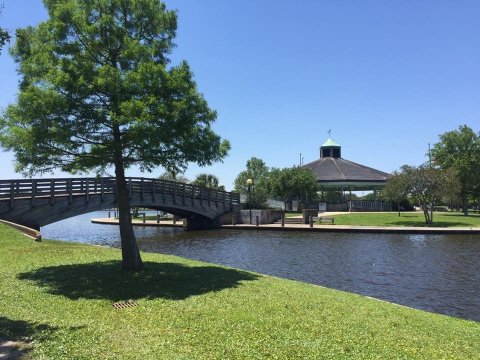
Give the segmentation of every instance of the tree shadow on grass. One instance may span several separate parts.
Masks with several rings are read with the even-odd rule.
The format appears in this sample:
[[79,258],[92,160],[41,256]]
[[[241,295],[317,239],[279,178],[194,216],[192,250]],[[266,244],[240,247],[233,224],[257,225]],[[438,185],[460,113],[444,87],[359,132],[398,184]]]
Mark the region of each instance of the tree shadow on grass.
[[188,266],[176,263],[157,263],[149,262],[145,263],[145,270],[137,273],[122,271],[119,261],[110,261],[93,263],[64,265],[46,267],[33,271],[19,274],[18,278],[22,280],[29,280],[43,288],[50,294],[61,295],[74,300],[79,299],[104,299],[115,301],[144,298],[149,299],[159,298],[181,300],[192,296],[239,286],[242,281],[249,281],[257,279],[257,275],[242,271],[214,266]]
[[44,324],[38,324],[20,320],[13,320],[6,317],[0,316],[0,359],[29,359],[28,353],[32,350],[31,343],[31,339],[42,340],[48,338],[57,330],[57,328]]
[[46,335],[52,333],[56,330],[55,328],[45,324],[38,324],[25,321],[21,320],[13,320],[6,317],[0,316],[0,338],[5,339],[13,339],[13,340],[30,338],[36,335],[41,334]]

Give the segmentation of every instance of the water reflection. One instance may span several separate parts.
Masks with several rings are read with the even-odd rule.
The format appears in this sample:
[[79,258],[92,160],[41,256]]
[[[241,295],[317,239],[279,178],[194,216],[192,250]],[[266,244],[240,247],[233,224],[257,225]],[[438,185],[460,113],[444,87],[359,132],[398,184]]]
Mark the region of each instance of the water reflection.
[[[473,236],[465,235],[446,236],[430,235],[310,233],[222,230],[186,232],[177,228],[136,227],[136,232],[140,248],[144,251],[166,253],[281,277],[298,280],[366,295],[421,309],[480,321],[480,241]],[[104,212],[84,215],[47,226],[41,230],[45,238],[60,239],[113,246],[119,246],[118,226],[90,224],[89,218],[106,216]]]

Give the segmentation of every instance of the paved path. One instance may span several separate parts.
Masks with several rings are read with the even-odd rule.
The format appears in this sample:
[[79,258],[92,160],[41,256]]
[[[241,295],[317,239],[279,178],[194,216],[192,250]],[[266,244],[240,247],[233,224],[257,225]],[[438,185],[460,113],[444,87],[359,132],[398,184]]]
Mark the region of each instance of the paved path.
[[[247,224],[239,224],[235,225],[222,225],[223,229],[267,230],[286,231],[305,231],[328,232],[372,233],[400,233],[423,234],[480,234],[480,227],[414,227],[396,227],[362,226],[340,225],[320,225],[314,224],[312,228],[307,224],[287,224],[283,227],[279,224],[262,224],[258,226]],[[146,220],[145,224],[142,219],[136,219],[131,223],[136,226],[176,227],[184,227],[181,220],[174,225],[172,220],[164,220],[157,224],[156,220]],[[99,218],[90,220],[94,223],[116,225],[118,224],[118,219],[110,218]],[[321,216],[333,216],[340,213],[322,213]]]
[[[183,227],[183,221],[181,220],[176,221],[176,224],[173,223],[173,220],[162,220],[158,224],[156,220],[146,220],[144,224],[143,219],[132,219],[132,225],[137,226],[144,226],[167,227]],[[95,218],[91,219],[92,223],[112,225],[118,225],[118,219],[114,218]]]
[[267,230],[290,231],[306,231],[329,232],[371,233],[401,233],[424,234],[480,234],[480,227],[475,228],[463,227],[451,227],[447,228],[443,227],[387,227],[365,226],[335,225],[320,225],[314,224],[312,228],[307,224],[287,224],[283,227],[279,224],[266,224],[257,226],[248,224],[239,224],[237,225],[223,225],[222,228],[229,229]]

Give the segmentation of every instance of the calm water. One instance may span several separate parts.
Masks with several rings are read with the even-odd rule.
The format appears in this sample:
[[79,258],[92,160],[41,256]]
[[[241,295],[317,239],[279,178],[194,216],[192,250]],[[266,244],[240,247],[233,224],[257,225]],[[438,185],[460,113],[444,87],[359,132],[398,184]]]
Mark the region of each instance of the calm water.
[[[257,272],[311,283],[374,297],[424,310],[480,321],[480,237],[476,235],[419,235],[318,233],[262,231],[219,230],[187,232],[182,229],[166,228],[135,227],[140,248],[145,251],[171,254]],[[58,239],[119,247],[119,231],[117,226],[91,224],[88,220],[94,217],[107,217],[105,211],[83,215],[41,228],[43,238]]]

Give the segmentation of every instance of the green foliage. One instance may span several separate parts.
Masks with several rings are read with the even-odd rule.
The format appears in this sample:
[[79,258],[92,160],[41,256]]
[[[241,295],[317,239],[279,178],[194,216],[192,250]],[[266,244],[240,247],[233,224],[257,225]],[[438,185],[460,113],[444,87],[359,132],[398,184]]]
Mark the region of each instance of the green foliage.
[[321,201],[331,204],[343,203],[344,201],[344,196],[342,192],[340,191],[328,190],[330,191],[323,191],[321,194]]
[[382,189],[381,193],[383,198],[388,200],[399,201],[405,199],[409,194],[409,188],[408,179],[406,175],[402,172],[394,171],[391,175],[386,184]]
[[273,168],[270,172],[268,180],[268,185],[270,193],[283,199],[285,205],[290,198],[297,196],[302,199],[306,199],[310,196],[315,196],[318,188],[316,177],[311,169],[299,167],[293,167],[291,168],[285,168],[281,169]]
[[[15,339],[26,337],[32,341],[33,350],[28,356],[34,359],[310,359],[332,358],[351,359],[475,359],[480,358],[479,323],[421,311],[361,296],[298,282],[270,277],[161,254],[142,254],[148,265],[148,270],[137,273],[118,273],[120,251],[115,249],[54,241],[35,243],[15,231],[0,225],[0,336]],[[137,307],[117,310],[112,307],[112,302],[130,300],[137,302]]]
[[370,201],[377,201],[378,199],[378,195],[373,192],[370,192],[358,198],[361,200]]
[[190,180],[186,177],[180,174],[178,174],[166,171],[167,172],[162,173],[158,178],[163,180],[174,181],[187,184],[190,183]]
[[211,189],[225,191],[225,187],[223,185],[219,185],[219,180],[215,175],[203,173],[198,175],[192,183],[192,184],[203,187]]
[[188,161],[206,165],[222,159],[229,149],[229,144],[214,133],[209,126],[217,118],[197,88],[187,62],[169,68],[167,55],[171,52],[177,24],[176,12],[165,10],[165,5],[156,0],[137,0],[133,1],[109,0],[93,1],[68,0],[62,1],[45,1],[51,19],[35,27],[17,30],[17,42],[12,51],[23,79],[17,104],[9,106],[2,121],[2,145],[8,150],[14,151],[17,159],[17,169],[31,173],[49,171],[58,167],[67,172],[100,171],[115,164],[117,155],[121,155],[124,169],[136,164],[148,172],[158,165],[175,172],[186,168]]
[[99,174],[114,166],[118,193],[118,204],[124,269],[137,270],[141,268],[141,262],[130,220],[130,208],[125,170],[135,165],[143,171],[150,171],[159,166],[173,173],[180,173],[190,161],[206,166],[226,157],[230,144],[212,131],[211,125],[216,118],[216,112],[210,109],[206,101],[198,91],[188,64],[184,61],[176,66],[169,66],[168,56],[172,49],[177,26],[176,12],[166,10],[165,5],[158,0],[44,0],[50,18],[37,26],[17,30],[15,45],[12,52],[21,76],[20,92],[16,104],[10,105],[0,120],[0,146],[15,153],[17,171],[29,174],[50,172],[57,168],[72,173],[95,171]]
[[[444,172],[444,191],[442,195],[441,202],[447,206],[452,209],[458,209],[462,207],[460,205],[462,200],[461,197],[461,187],[459,178],[458,173],[455,169],[451,168],[447,168],[443,170]],[[471,190],[473,195],[476,187],[473,186]]]
[[444,169],[451,169],[455,170],[458,176],[463,209],[465,214],[468,214],[468,205],[467,198],[469,194],[473,193],[474,189],[480,182],[480,135],[475,133],[472,129],[465,125],[461,125],[458,130],[446,132],[440,136],[440,142],[434,145],[432,152],[432,156],[434,164],[439,166]]
[[425,217],[425,221],[428,225],[433,223],[433,213],[428,210],[441,198],[445,192],[445,186],[447,182],[446,177],[446,172],[428,165],[421,165],[417,167],[405,165],[388,179],[387,183],[383,190],[384,196],[390,199],[398,201],[409,197],[422,208]]
[[[4,29],[0,27],[0,54],[3,47],[10,39],[10,35],[7,30]],[[3,7],[4,6],[0,6],[0,14]]]
[[[234,182],[234,190],[241,193],[248,194],[247,201],[247,207],[260,209],[267,208],[268,184],[269,170],[264,161],[253,156],[246,164],[246,170],[242,171],[236,178]],[[247,182],[250,178],[253,182],[249,189]]]

